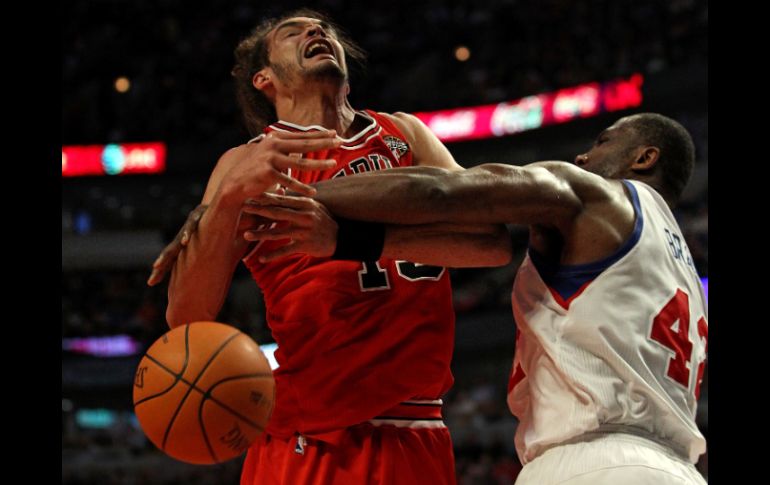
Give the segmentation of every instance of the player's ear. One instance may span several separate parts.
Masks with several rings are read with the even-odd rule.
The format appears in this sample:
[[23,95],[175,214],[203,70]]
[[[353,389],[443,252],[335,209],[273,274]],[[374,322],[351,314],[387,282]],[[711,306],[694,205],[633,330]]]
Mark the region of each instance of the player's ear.
[[631,167],[632,170],[637,171],[646,171],[652,169],[658,162],[660,154],[660,150],[658,147],[650,146],[643,146],[638,149],[635,155],[634,163]]
[[269,89],[273,87],[272,76],[272,71],[268,68],[264,68],[253,75],[252,81],[252,85],[257,89],[264,92]]

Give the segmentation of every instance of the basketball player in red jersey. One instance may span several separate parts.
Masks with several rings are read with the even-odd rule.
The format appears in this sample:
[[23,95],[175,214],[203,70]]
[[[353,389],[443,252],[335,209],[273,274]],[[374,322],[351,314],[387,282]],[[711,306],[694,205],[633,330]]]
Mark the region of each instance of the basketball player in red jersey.
[[[462,170],[447,150],[423,124],[411,115],[356,111],[349,105],[346,53],[360,53],[329,21],[315,12],[301,11],[261,24],[236,49],[235,75],[241,107],[254,139],[223,154],[212,173],[202,202],[208,209],[196,213],[199,224],[175,262],[169,286],[168,324],[173,327],[195,321],[216,319],[239,260],[244,262],[265,295],[268,323],[277,343],[276,406],[265,434],[247,453],[241,484],[378,484],[454,483],[454,461],[449,433],[441,420],[441,397],[454,382],[450,371],[454,326],[449,278],[445,268],[414,264],[399,259],[431,241],[435,250],[420,260],[427,265],[438,259],[455,266],[507,264],[511,247],[503,225],[438,225],[417,230],[389,227],[372,249],[368,240],[348,248],[327,247],[265,263],[263,257],[287,241],[246,242],[242,207],[248,200],[279,186],[312,195],[310,183],[395,167],[430,165],[448,170]],[[318,211],[303,224],[336,232],[338,226],[325,211]],[[383,255],[365,263],[351,261],[367,254],[379,254]]]

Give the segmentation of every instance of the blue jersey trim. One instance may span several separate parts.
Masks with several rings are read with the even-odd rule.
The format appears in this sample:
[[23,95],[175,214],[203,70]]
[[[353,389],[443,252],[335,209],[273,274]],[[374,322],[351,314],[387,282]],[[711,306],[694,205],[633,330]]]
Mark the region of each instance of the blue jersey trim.
[[530,258],[544,282],[566,300],[573,296],[583,285],[599,276],[602,272],[627,254],[636,244],[640,238],[644,223],[637,188],[627,180],[622,180],[629,191],[636,216],[633,232],[626,242],[611,255],[596,262],[576,265],[561,265],[556,262],[545,257],[530,247],[529,252]]

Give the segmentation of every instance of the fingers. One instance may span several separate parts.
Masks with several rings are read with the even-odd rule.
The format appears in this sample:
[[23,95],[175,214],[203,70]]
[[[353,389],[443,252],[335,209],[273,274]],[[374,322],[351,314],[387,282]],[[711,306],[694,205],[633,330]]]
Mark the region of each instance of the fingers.
[[276,221],[284,221],[306,227],[309,226],[312,219],[312,214],[306,211],[299,211],[289,208],[273,206],[251,206],[245,205],[243,211],[249,214],[256,215]]
[[154,286],[162,280],[165,273],[162,268],[164,261],[164,254],[161,254],[154,262],[152,266],[152,270],[150,275],[147,281],[147,286]]
[[270,132],[276,136],[267,136],[267,141],[272,148],[277,151],[283,153],[304,153],[337,148],[342,145],[342,140],[331,134],[333,132],[312,132],[304,134],[295,133],[293,134],[277,132]]
[[150,276],[147,281],[146,284],[151,287],[154,286],[161,281],[162,281],[162,277],[161,279],[160,274],[157,269],[153,269]]
[[177,256],[181,249],[181,245],[179,239],[175,238],[161,253],[153,264],[151,274],[147,281],[148,286],[154,286],[162,281],[173,265]]
[[267,228],[247,230],[243,234],[244,239],[251,242],[256,241],[273,240],[290,239],[294,240],[301,239],[306,233],[308,229],[300,228],[293,226],[288,227],[274,228]]
[[295,133],[273,131],[265,138],[270,149],[284,155],[276,157],[272,164],[279,169],[293,168],[299,170],[323,170],[335,167],[337,162],[326,160],[317,160],[302,158],[300,154],[337,148],[342,145],[342,140],[336,137],[336,131],[318,131]]
[[158,257],[153,263],[151,273],[147,281],[148,286],[154,286],[163,280],[174,264],[182,248],[188,244],[192,234],[196,231],[201,218],[209,205],[200,204],[189,214],[182,228],[171,243],[166,246]]
[[311,186],[298,181],[298,180],[292,178],[287,175],[280,172],[274,172],[274,181],[287,188],[294,191],[304,195],[311,196],[316,193],[316,189]]
[[277,169],[286,169],[290,168],[298,170],[325,170],[335,168],[337,164],[335,160],[325,159],[320,160],[303,158],[297,156],[285,155],[277,155],[274,157],[273,166]]
[[188,216],[182,228],[180,242],[182,246],[186,246],[188,243],[192,234],[197,231],[197,228],[203,214],[209,206],[201,204],[196,207]]
[[273,206],[289,208],[297,210],[313,210],[318,204],[315,200],[305,197],[289,196],[280,194],[264,193],[257,198],[248,200],[244,207],[244,211],[248,213],[258,213],[251,211],[267,206]]
[[336,130],[318,130],[302,132],[296,132],[278,131],[277,130],[269,132],[266,136],[267,139],[284,139],[288,140],[297,139],[305,139],[332,138],[336,136]]

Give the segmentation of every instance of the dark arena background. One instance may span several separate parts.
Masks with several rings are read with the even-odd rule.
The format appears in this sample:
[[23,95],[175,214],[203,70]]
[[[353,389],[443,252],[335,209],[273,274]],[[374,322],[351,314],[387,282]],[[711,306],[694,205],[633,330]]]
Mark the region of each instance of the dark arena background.
[[[62,197],[62,484],[237,484],[243,458],[215,466],[190,466],[164,456],[145,438],[132,411],[132,382],[136,366],[146,348],[165,331],[166,284],[146,286],[151,263],[200,200],[210,171],[223,151],[250,138],[241,123],[230,74],[235,44],[263,17],[304,6],[327,12],[369,53],[366,65],[352,73],[352,107],[416,113],[443,139],[459,163],[467,167],[490,161],[523,165],[538,160],[570,160],[587,149],[600,130],[622,116],[646,110],[677,118],[692,134],[696,145],[696,170],[676,214],[705,285],[708,277],[708,6],[706,1],[514,0],[487,2],[460,0],[365,2],[330,0],[311,3],[238,1],[185,2],[178,0],[76,0],[67,2],[63,24]],[[515,345],[510,300],[513,277],[526,249],[526,229],[512,228],[515,258],[507,267],[452,271],[457,327],[453,369],[457,382],[445,399],[444,417],[454,439],[458,484],[513,484],[521,466],[515,454],[513,436],[518,424],[506,407],[506,387]],[[259,292],[245,269],[239,268],[219,320],[240,327],[261,344],[272,342]],[[708,440],[708,366],[700,395],[697,423]],[[708,477],[708,454],[696,466]]]

